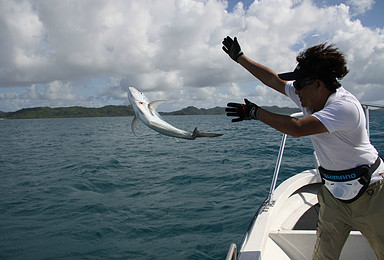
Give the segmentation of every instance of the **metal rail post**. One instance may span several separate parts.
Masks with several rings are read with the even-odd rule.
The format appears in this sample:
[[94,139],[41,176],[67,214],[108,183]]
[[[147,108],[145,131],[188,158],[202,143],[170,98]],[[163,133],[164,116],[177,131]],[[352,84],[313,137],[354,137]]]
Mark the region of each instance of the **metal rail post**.
[[273,204],[273,197],[274,191],[276,187],[277,180],[281,164],[284,150],[287,137],[287,135],[285,134],[283,134],[279,151],[278,156],[275,167],[273,178],[270,189],[268,197],[266,202],[269,205]]

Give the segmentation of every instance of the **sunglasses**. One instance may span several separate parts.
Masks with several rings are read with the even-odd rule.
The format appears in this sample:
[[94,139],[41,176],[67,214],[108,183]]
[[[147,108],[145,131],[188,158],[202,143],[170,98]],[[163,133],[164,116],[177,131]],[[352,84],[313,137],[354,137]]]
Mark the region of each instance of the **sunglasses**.
[[316,79],[310,79],[305,81],[295,80],[293,83],[294,86],[297,91],[298,91],[302,90],[305,86],[309,85],[316,81]]

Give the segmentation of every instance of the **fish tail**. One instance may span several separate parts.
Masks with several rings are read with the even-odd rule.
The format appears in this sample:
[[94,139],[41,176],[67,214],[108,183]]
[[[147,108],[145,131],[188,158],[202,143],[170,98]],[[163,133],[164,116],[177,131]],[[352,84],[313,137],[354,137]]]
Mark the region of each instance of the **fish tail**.
[[210,133],[203,133],[197,130],[197,127],[196,127],[193,132],[192,137],[191,135],[191,140],[193,140],[198,137],[216,137],[221,136],[224,134]]

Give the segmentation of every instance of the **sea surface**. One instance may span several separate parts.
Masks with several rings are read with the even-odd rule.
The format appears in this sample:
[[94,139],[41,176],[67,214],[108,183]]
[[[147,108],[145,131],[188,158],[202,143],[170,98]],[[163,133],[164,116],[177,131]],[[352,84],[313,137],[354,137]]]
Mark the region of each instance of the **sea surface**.
[[[137,137],[132,134],[131,127],[132,117],[4,120],[0,120],[0,259],[224,259],[231,243],[241,244],[245,232],[256,211],[268,194],[282,134],[257,121],[231,123],[229,118],[221,116],[169,116],[164,119],[182,129],[192,130],[197,126],[200,131],[223,133],[222,137],[210,138],[201,138],[191,141],[163,136],[139,123]],[[288,138],[278,183],[304,169],[313,168],[312,149],[310,138]],[[384,113],[371,113],[371,134],[372,142],[380,153],[384,155]]]

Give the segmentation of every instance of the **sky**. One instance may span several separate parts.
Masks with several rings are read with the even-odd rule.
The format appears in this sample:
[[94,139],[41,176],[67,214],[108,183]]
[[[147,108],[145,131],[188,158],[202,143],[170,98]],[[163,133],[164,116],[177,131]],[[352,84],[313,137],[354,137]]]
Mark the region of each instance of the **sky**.
[[228,35],[232,37],[237,36],[243,52],[252,59],[271,68],[278,73],[292,71],[296,65],[296,54],[309,47],[324,42],[333,43],[345,54],[350,72],[340,83],[363,103],[384,105],[384,10],[384,0],[348,0],[344,1],[308,0],[154,0],[0,0],[0,111],[10,112],[24,108],[44,106],[55,107],[75,106],[100,107],[107,105],[128,105],[127,87],[132,86],[145,93],[150,100],[168,100],[169,102],[159,107],[158,111],[173,111],[189,106],[204,108],[224,106],[229,102],[241,102],[245,97],[261,106],[295,106],[288,98],[268,88],[233,61],[222,50],[222,39]]

